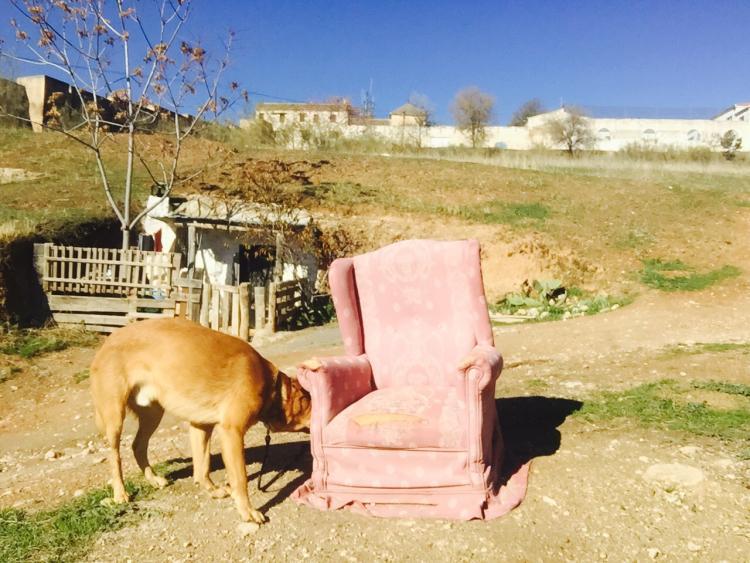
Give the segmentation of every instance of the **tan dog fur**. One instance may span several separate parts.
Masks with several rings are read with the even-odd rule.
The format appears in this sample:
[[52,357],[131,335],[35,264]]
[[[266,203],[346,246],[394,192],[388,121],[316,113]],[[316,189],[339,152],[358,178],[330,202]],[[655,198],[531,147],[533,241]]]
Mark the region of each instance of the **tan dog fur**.
[[308,428],[310,416],[310,397],[297,382],[282,373],[244,341],[203,327],[191,321],[176,319],[154,319],[128,325],[112,334],[98,351],[91,365],[91,388],[97,424],[111,446],[110,461],[115,502],[122,503],[129,500],[124,487],[119,449],[124,417],[128,408],[137,416],[139,425],[132,447],[137,462],[149,483],[160,488],[167,484],[166,479],[155,474],[149,463],[147,452],[149,439],[159,425],[165,410],[190,422],[190,438],[193,457],[193,480],[215,497],[226,496],[227,491],[214,485],[209,476],[209,441],[214,428],[219,426],[222,454],[233,498],[243,521],[263,522],[265,517],[251,506],[247,489],[247,477],[244,459],[244,436],[249,427],[260,421],[276,431],[294,431]]

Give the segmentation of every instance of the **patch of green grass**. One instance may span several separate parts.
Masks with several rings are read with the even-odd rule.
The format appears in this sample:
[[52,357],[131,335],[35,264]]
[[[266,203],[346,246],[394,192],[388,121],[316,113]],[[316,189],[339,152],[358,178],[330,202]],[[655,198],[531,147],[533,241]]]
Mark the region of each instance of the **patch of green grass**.
[[667,348],[665,352],[668,355],[691,354],[714,353],[718,353],[734,351],[739,351],[743,353],[750,353],[750,343],[742,342],[738,343],[734,342],[718,343],[698,343],[690,345],[684,344],[680,344]]
[[[750,432],[750,410],[742,408],[729,410],[711,408],[704,403],[680,402],[680,395],[690,390],[674,380],[663,380],[658,382],[643,384],[622,392],[605,392],[591,400],[585,402],[583,406],[575,415],[594,421],[624,418],[634,420],[645,426],[649,426],[730,440],[740,440],[745,441]],[[722,391],[719,383],[715,390]]]
[[96,334],[80,329],[46,328],[48,329],[32,329],[12,330],[0,335],[0,353],[8,355],[18,356],[26,359],[52,352],[63,350],[72,346],[93,346],[99,342],[99,338]]
[[[111,496],[111,490],[107,488],[92,491],[53,510],[34,512],[12,509],[0,510],[0,561],[46,561],[63,562],[79,560],[86,552],[97,536],[105,532],[115,530],[131,524],[144,515],[135,504],[117,505],[101,502]],[[126,482],[126,489],[133,499],[145,498],[155,490],[145,483]]]
[[511,225],[532,223],[538,226],[544,223],[550,214],[550,208],[540,203],[509,203],[497,200],[477,204],[459,207],[458,209],[449,211],[465,219],[488,224],[506,224]]
[[693,382],[693,388],[719,392],[732,395],[738,395],[750,398],[750,385],[746,385],[737,383],[732,383],[717,381],[709,381],[705,382]]
[[698,272],[692,267],[678,260],[672,261],[663,261],[659,259],[643,260],[644,268],[641,273],[641,280],[646,286],[665,291],[697,291],[705,289],[718,282],[741,275],[741,270],[734,266],[726,265],[718,269],[707,272]]
[[90,373],[89,369],[85,369],[78,372],[73,375],[74,381],[78,384],[89,379],[90,375]]

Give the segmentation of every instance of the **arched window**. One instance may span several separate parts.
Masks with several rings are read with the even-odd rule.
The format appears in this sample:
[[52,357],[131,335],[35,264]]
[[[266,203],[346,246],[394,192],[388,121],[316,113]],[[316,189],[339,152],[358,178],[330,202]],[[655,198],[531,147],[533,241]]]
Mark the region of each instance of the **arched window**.
[[599,141],[607,141],[611,140],[611,133],[609,129],[605,128],[600,128],[597,133],[597,137]]
[[657,141],[656,133],[654,129],[648,128],[643,131],[642,136],[642,140],[647,143],[656,143]]
[[688,142],[695,143],[699,142],[701,140],[701,136],[699,131],[695,129],[691,129],[687,134],[687,138]]

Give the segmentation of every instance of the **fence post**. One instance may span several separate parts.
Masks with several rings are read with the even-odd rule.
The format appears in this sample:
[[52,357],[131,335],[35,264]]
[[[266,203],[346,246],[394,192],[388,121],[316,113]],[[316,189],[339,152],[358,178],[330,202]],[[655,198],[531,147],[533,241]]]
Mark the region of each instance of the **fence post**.
[[240,311],[239,332],[239,338],[247,341],[249,337],[250,319],[250,300],[249,283],[244,282],[239,284],[239,291],[238,295]]
[[212,287],[210,282],[205,279],[202,290],[202,295],[200,313],[200,324],[204,326],[208,327],[210,323],[209,318],[211,306],[211,291]]
[[255,333],[257,334],[264,329],[265,303],[265,287],[259,286],[254,288],[255,317]]
[[277,302],[276,304],[277,283],[273,282],[269,286],[268,320],[269,330],[272,334],[276,332],[276,310]]

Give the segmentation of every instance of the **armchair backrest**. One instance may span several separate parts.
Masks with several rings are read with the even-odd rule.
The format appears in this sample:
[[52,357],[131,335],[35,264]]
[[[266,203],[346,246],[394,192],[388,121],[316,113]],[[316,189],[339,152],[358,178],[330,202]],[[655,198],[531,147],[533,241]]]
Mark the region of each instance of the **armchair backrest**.
[[458,363],[478,344],[494,344],[482,280],[479,245],[475,240],[457,241],[407,240],[390,245],[376,251],[350,258],[336,260],[331,267],[329,278],[334,302],[346,351],[350,355],[367,354],[372,366],[376,388],[406,385],[455,385]]

